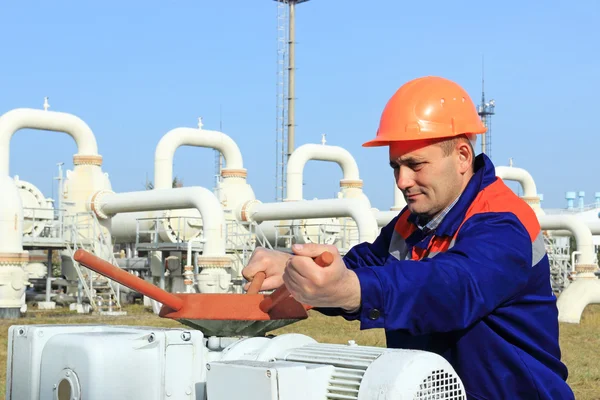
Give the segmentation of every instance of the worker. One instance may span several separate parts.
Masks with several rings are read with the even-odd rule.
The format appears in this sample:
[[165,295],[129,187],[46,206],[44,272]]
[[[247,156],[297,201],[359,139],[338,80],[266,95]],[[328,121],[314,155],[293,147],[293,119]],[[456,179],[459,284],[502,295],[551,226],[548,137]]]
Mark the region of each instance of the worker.
[[[359,243],[342,258],[334,246],[308,244],[292,246],[294,255],[262,249],[256,249],[242,274],[249,280],[260,270],[267,274],[262,290],[273,289],[284,283],[298,301],[314,306],[322,313],[360,321],[361,329],[384,328],[388,347],[429,351],[439,354],[451,363],[464,384],[469,399],[573,399],[574,395],[566,382],[568,370],[561,360],[556,300],[551,289],[549,263],[540,226],[533,210],[497,177],[491,160],[484,154],[474,155],[475,135],[487,132],[469,95],[456,83],[440,77],[422,77],[406,83],[391,97],[382,114],[376,137],[362,146],[389,146],[389,162],[407,205],[380,233],[373,243]],[[326,249],[334,253],[334,261],[329,267],[321,268],[312,260]]]

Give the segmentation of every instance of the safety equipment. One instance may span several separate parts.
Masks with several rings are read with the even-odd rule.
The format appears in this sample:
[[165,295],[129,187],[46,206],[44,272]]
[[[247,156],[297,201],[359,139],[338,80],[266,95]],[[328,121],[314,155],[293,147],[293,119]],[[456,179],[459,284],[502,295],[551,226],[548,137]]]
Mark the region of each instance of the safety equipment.
[[470,135],[486,133],[486,128],[483,124],[471,99],[465,90],[453,81],[439,77],[428,76],[412,80],[400,87],[388,102],[382,114],[376,138],[363,144],[364,147],[386,146],[394,142],[417,141],[434,141],[463,134]]

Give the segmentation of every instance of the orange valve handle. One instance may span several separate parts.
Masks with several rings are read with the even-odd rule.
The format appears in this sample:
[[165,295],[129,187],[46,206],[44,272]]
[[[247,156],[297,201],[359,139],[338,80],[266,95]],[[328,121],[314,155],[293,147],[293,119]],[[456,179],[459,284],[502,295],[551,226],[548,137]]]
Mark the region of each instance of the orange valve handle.
[[[272,293],[263,300],[259,305],[261,311],[267,313],[282,301],[290,296],[290,292],[285,285],[282,285]],[[334,257],[332,253],[328,251],[325,251],[315,258],[314,261],[316,264],[322,267],[326,267],[330,265],[334,262]]]
[[262,284],[266,278],[266,276],[265,272],[261,271],[254,276],[254,277],[250,283],[250,285],[247,291],[247,294],[258,294],[262,285]]
[[174,311],[178,311],[183,307],[184,301],[180,298],[163,290],[156,286],[123,270],[100,258],[84,250],[80,249],[75,252],[74,257],[75,261],[94,271],[119,283],[127,287],[151,298],[167,306]]

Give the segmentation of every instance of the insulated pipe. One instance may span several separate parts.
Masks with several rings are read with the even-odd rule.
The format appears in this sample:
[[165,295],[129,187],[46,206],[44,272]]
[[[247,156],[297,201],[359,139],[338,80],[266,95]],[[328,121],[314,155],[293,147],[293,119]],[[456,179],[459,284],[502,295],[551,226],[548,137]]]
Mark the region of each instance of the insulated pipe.
[[407,204],[404,196],[402,192],[398,187],[396,183],[394,185],[394,204],[392,208],[390,209],[393,211],[401,211]]
[[155,183],[155,189],[162,189],[171,188],[173,176],[173,160],[175,152],[179,146],[187,145],[211,148],[220,151],[225,159],[226,167],[223,172],[237,173],[246,176],[246,172],[243,166],[242,156],[239,148],[235,142],[228,136],[222,132],[209,130],[190,128],[175,128],[163,136],[156,147],[155,154],[155,167],[154,171]]
[[2,197],[0,211],[0,318],[17,318],[20,314],[20,309],[23,304],[22,299],[25,293],[25,287],[28,275],[24,268],[29,260],[28,252],[24,251],[22,246],[23,228],[23,209],[18,189],[13,180],[8,175],[0,175],[0,192]]
[[306,163],[310,160],[315,160],[330,161],[338,163],[342,169],[343,173],[343,178],[340,182],[341,185],[360,185],[362,188],[362,182],[359,177],[359,171],[356,161],[346,149],[336,146],[332,146],[321,144],[306,144],[297,148],[289,158],[287,168],[287,197],[286,201],[298,201],[303,200],[303,170]]
[[538,219],[542,230],[568,230],[572,232],[577,244],[577,250],[581,252],[580,260],[579,264],[592,265],[596,265],[596,257],[592,235],[592,233],[585,223],[573,216],[567,215],[538,215]]
[[558,296],[557,305],[559,313],[558,318],[559,322],[572,323],[580,323],[582,312],[588,304],[600,303],[600,279],[578,279],[574,282],[570,283],[568,287]]
[[102,158],[98,153],[97,144],[94,135],[88,125],[79,118],[71,114],[33,109],[14,109],[0,116],[0,175],[9,175],[9,167],[10,141],[14,133],[21,129],[30,129],[47,130],[68,133],[75,141],[78,149],[73,161],[75,165],[83,164],[102,165]]
[[224,235],[225,219],[223,210],[217,198],[210,190],[200,187],[187,187],[185,188],[157,189],[149,191],[129,192],[116,194],[102,191],[93,195],[90,202],[90,207],[100,218],[105,219],[116,214],[138,211],[151,211],[192,208],[196,208],[202,216],[204,236],[206,241],[203,251],[203,257],[225,257],[225,239]]
[[[593,236],[594,235],[600,235],[600,221],[582,221],[590,230]],[[556,230],[552,232],[553,236],[571,236],[574,234],[570,231],[566,230]]]
[[395,217],[399,215],[399,211],[373,211],[373,213],[377,222],[378,226],[381,227],[388,225]]
[[367,202],[357,199],[327,199],[325,200],[297,201],[292,203],[285,202],[281,203],[261,203],[257,201],[251,201],[244,204],[240,211],[240,220],[245,221],[255,221],[259,223],[265,221],[321,218],[332,217],[350,217],[354,219],[357,225],[359,233],[359,240],[362,242],[374,242],[379,230],[375,219]]
[[536,185],[532,177],[529,172],[524,169],[514,167],[498,166],[495,169],[495,174],[499,177],[504,180],[516,181],[519,182],[523,189],[523,197],[530,198],[538,197]]

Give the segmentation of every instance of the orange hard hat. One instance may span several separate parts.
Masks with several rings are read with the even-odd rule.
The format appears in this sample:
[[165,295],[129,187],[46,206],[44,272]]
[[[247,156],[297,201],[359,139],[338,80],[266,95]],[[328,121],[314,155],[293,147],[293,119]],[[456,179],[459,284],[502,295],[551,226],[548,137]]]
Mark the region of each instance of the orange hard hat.
[[486,129],[479,116],[473,102],[465,90],[456,83],[444,78],[428,76],[412,80],[400,87],[388,102],[382,114],[376,138],[363,144],[364,147],[386,146],[394,142],[420,141],[431,142],[463,134],[472,135],[485,133]]

